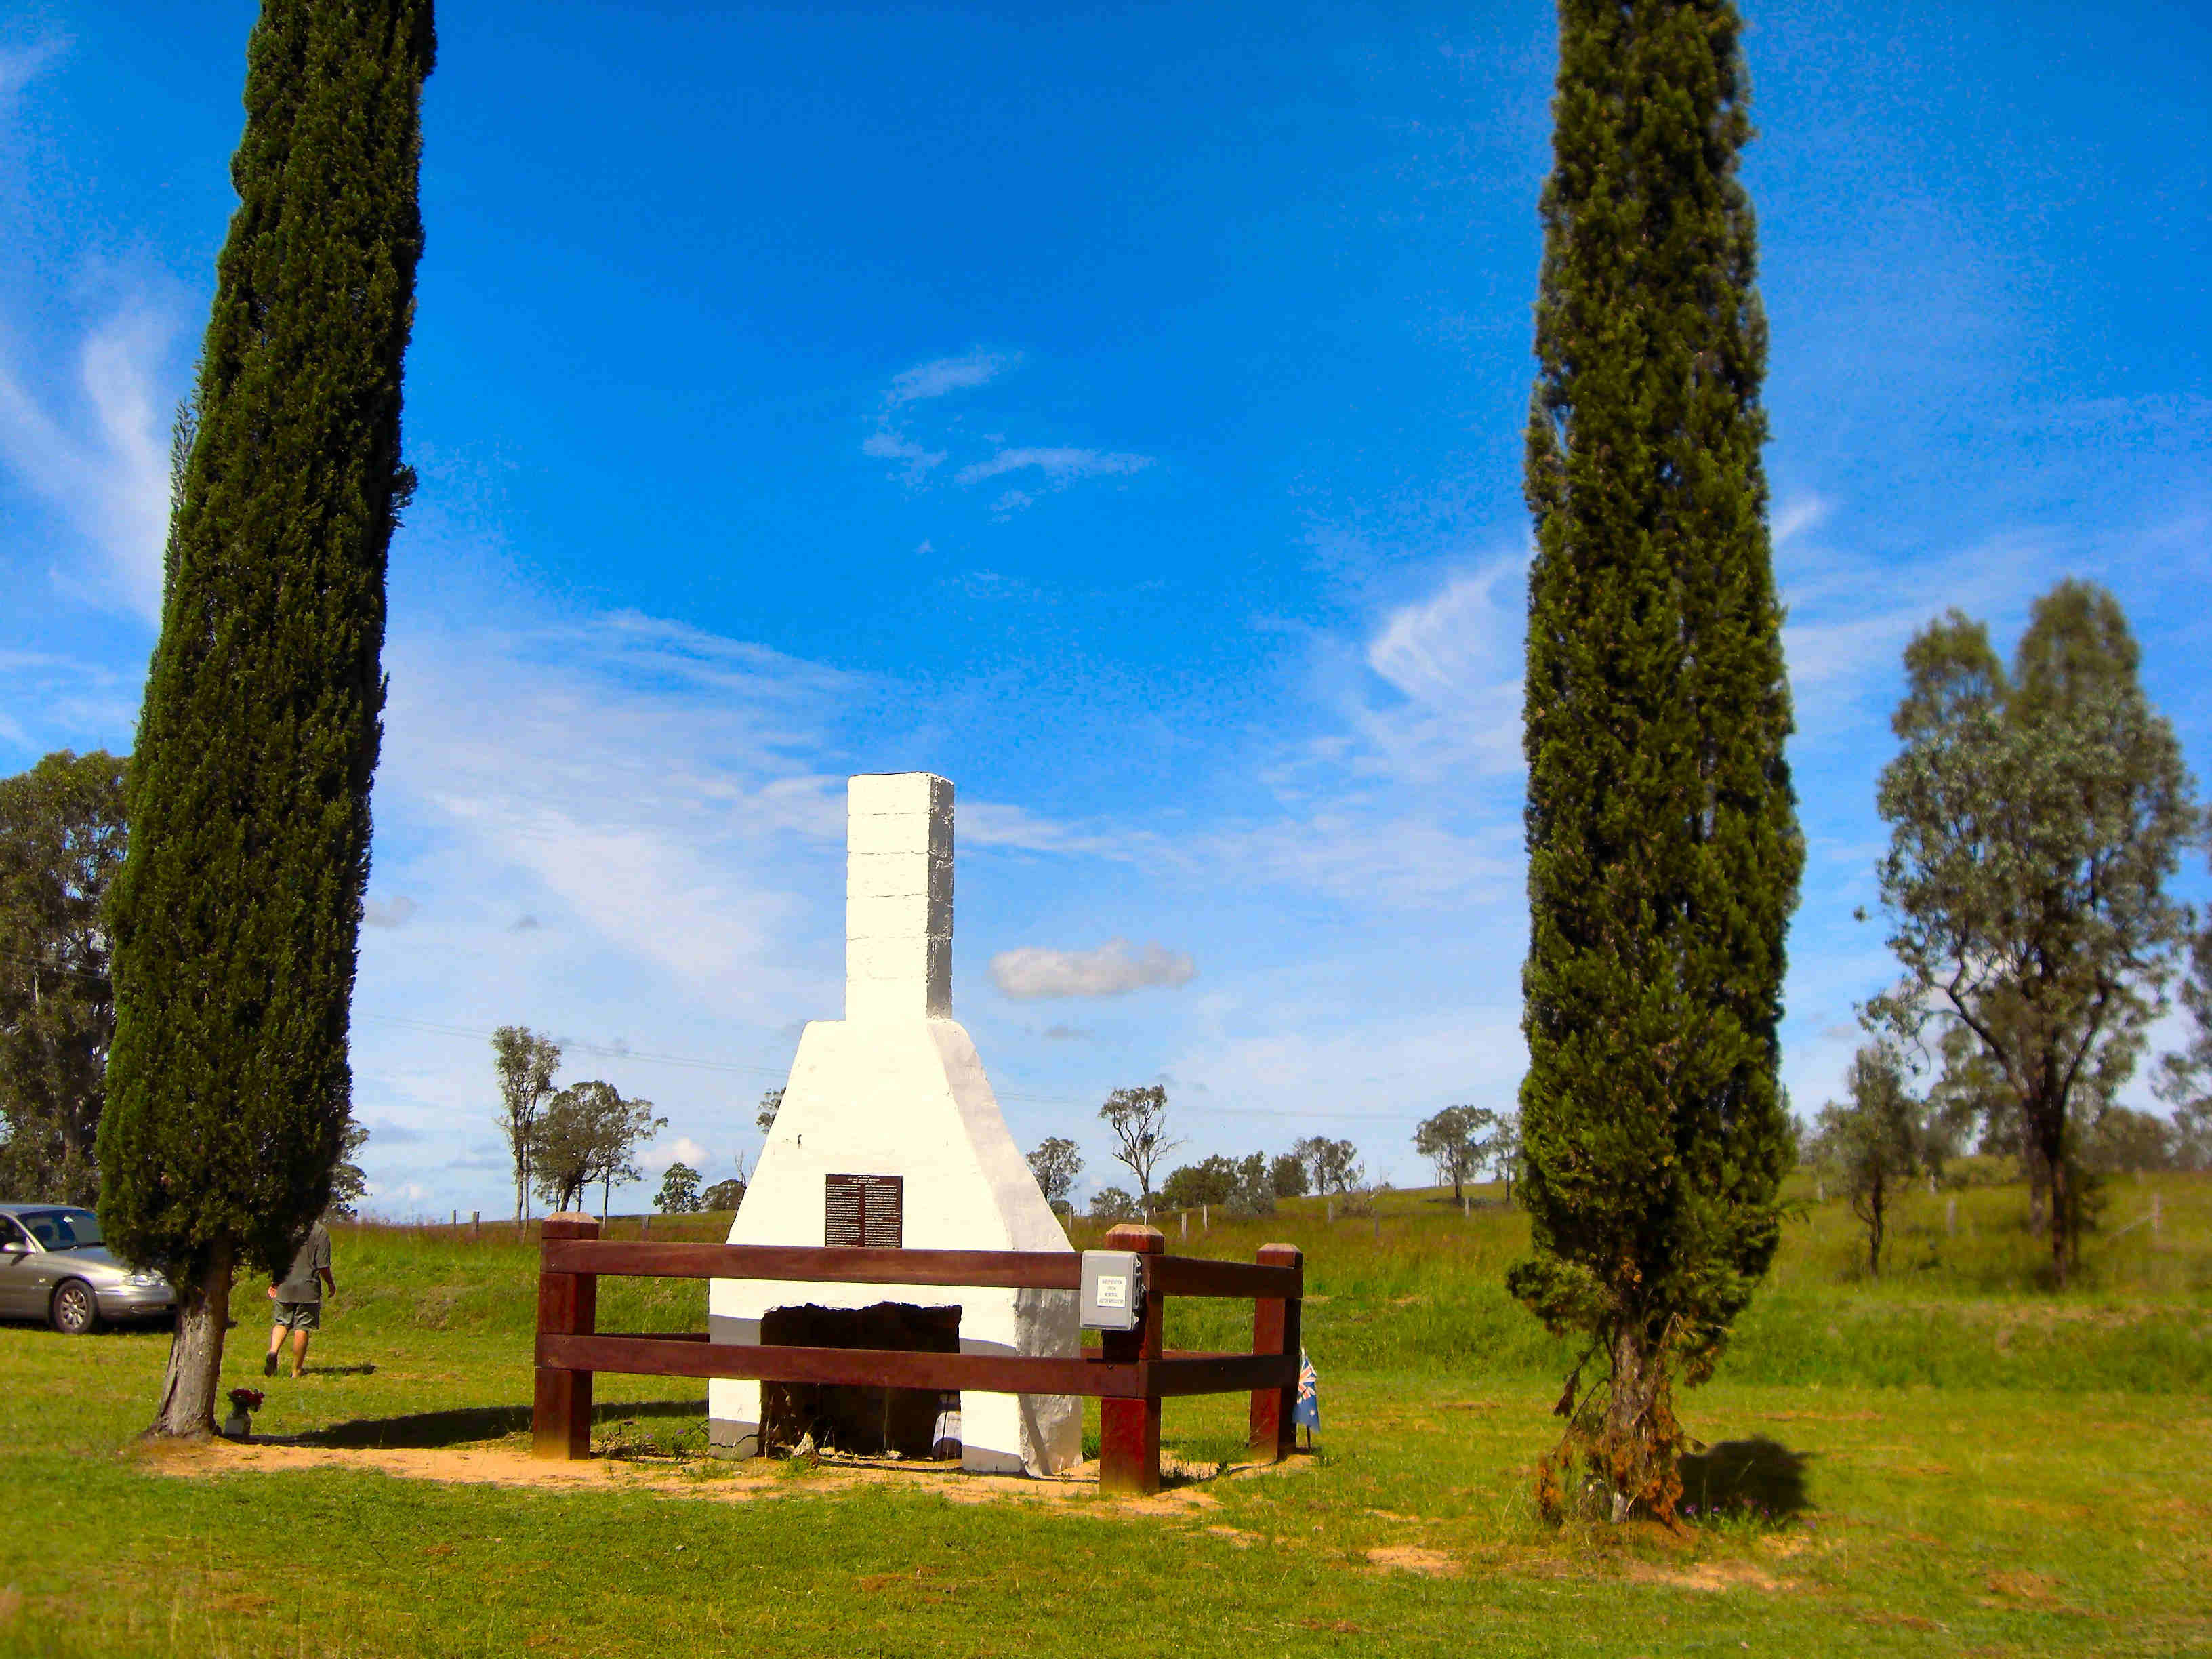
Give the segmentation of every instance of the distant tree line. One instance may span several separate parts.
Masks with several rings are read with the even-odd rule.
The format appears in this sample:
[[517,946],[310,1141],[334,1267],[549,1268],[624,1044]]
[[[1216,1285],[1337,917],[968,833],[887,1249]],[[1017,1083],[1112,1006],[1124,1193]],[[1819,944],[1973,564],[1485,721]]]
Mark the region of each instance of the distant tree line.
[[[1095,1221],[1146,1219],[1166,1212],[1205,1208],[1234,1218],[1273,1215],[1279,1199],[1311,1195],[1351,1197],[1370,1192],[1365,1167],[1352,1140],[1318,1136],[1303,1138],[1280,1154],[1215,1155],[1176,1167],[1156,1184],[1157,1167],[1167,1153],[1185,1143],[1168,1130],[1166,1087],[1158,1085],[1115,1090],[1098,1113],[1115,1137],[1115,1159],[1130,1170],[1138,1190],[1109,1185],[1093,1194],[1088,1212]],[[1440,1181],[1453,1186],[1455,1202],[1462,1200],[1466,1181],[1494,1166],[1505,1182],[1509,1201],[1521,1144],[1516,1115],[1455,1104],[1422,1121],[1413,1137],[1416,1150],[1436,1165]],[[1073,1212],[1072,1193],[1084,1165],[1079,1150],[1071,1139],[1050,1136],[1027,1155],[1030,1170],[1053,1208]]]
[[743,1175],[702,1187],[699,1171],[679,1161],[669,1165],[654,1200],[654,1209],[666,1214],[679,1214],[735,1211],[742,1202],[746,1188]]

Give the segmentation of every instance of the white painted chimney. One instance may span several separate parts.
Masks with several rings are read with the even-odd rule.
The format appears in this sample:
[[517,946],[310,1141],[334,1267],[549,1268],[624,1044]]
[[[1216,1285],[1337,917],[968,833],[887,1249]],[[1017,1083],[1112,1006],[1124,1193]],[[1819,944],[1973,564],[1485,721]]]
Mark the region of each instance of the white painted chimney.
[[[878,1241],[896,1207],[897,1243],[908,1248],[1066,1252],[1072,1249],[1006,1126],[972,1040],[951,1017],[954,791],[948,781],[924,773],[854,776],[848,783],[846,1018],[809,1023],[802,1036],[775,1123],[728,1238],[733,1243],[811,1246]],[[710,1285],[710,1340],[757,1344],[763,1317],[774,1308],[861,1309],[880,1303],[959,1307],[962,1352],[1076,1357],[1080,1344],[1072,1292],[717,1280]],[[968,1394],[962,1400],[963,1467],[972,1470],[1054,1474],[1080,1459],[1080,1403],[1070,1396]],[[761,1384],[720,1378],[709,1383],[710,1441],[744,1455],[760,1451]]]

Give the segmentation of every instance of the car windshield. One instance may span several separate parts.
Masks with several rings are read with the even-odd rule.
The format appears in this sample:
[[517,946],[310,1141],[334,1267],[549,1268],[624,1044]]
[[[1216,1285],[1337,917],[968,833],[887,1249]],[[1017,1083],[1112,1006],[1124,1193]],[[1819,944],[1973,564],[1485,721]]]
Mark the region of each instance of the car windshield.
[[63,1251],[98,1246],[104,1243],[97,1218],[91,1211],[80,1209],[58,1209],[21,1213],[16,1218],[46,1250]]

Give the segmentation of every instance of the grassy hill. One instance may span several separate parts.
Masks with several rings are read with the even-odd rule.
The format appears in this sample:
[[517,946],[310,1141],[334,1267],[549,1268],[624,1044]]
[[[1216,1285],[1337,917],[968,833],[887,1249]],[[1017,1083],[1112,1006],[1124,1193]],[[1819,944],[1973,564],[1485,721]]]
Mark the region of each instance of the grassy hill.
[[[2177,1174],[2117,1178],[2108,1186],[2104,1230],[2090,1237],[2078,1282],[2062,1297],[2048,1292],[2045,1247],[2027,1231],[2024,1188],[1973,1178],[1987,1170],[1968,1164],[1965,1185],[1908,1197],[1893,1224],[1882,1278],[1865,1276],[1863,1240],[1844,1204],[1817,1201],[1809,1178],[1791,1182],[1797,1205],[1768,1284],[1740,1324],[1717,1375],[1723,1381],[1781,1385],[1952,1386],[2183,1393],[2212,1391],[2212,1177]],[[1486,1187],[1471,1188],[1466,1217],[1444,1189],[1383,1194],[1371,1214],[1326,1219],[1322,1200],[1288,1200],[1275,1216],[1253,1220],[1164,1217],[1170,1251],[1249,1260],[1263,1242],[1295,1243],[1308,1260],[1307,1347],[1321,1367],[1462,1376],[1562,1376],[1573,1356],[1504,1293],[1504,1269],[1528,1244],[1526,1216]],[[345,1318],[367,1331],[389,1327],[526,1334],[534,1316],[535,1244],[515,1243],[512,1224],[469,1229],[368,1225],[339,1230],[338,1253],[350,1265]],[[704,1329],[704,1289],[682,1281],[607,1281],[601,1285],[601,1329]],[[1226,1303],[1170,1303],[1170,1346],[1234,1349],[1249,1342],[1249,1316]],[[727,1214],[653,1219],[652,1236],[720,1239],[729,1227]],[[1071,1236],[1078,1249],[1097,1246],[1104,1227],[1079,1221]],[[241,1285],[234,1309],[249,1324],[260,1287]],[[617,1216],[607,1236],[636,1237],[641,1218]]]

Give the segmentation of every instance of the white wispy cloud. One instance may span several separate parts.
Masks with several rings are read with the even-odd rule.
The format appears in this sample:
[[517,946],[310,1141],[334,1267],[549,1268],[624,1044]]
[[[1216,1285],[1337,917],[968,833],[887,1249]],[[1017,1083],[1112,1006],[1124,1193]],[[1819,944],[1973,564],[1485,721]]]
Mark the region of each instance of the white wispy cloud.
[[906,369],[894,377],[885,398],[886,404],[893,407],[939,398],[957,391],[972,389],[989,383],[1019,362],[1019,354],[978,350],[965,355],[936,359]]
[[[100,555],[106,568],[95,589],[150,621],[159,616],[168,505],[169,366],[178,331],[174,309],[144,294],[130,296],[87,332],[75,355],[75,397],[58,398],[34,391],[12,348],[0,343],[0,454],[26,491],[49,502]],[[64,587],[78,586],[56,572]]]
[[1451,577],[1431,596],[1389,612],[1363,652],[1366,666],[1398,696],[1391,702],[1363,699],[1352,706],[1355,729],[1368,750],[1362,768],[1422,782],[1470,773],[1493,775],[1516,772],[1522,763],[1522,645],[1527,566],[1516,555]]
[[53,653],[0,650],[0,738],[22,750],[40,751],[65,745],[81,749],[100,745],[125,749],[137,708],[137,675],[108,665]]
[[392,690],[380,791],[420,834],[467,846],[470,863],[514,896],[498,916],[502,930],[518,906],[563,921],[664,976],[685,995],[725,1003],[761,993],[799,901],[775,872],[776,852],[793,838],[823,848],[842,838],[842,780],[816,769],[839,703],[862,684],[836,671],[633,612],[503,632],[399,634],[388,651]]
[[1899,685],[1903,650],[1913,635],[1953,605],[1993,621],[2022,610],[2033,592],[2057,577],[2060,551],[2047,537],[2033,532],[2001,532],[1965,546],[1903,562],[1875,558],[1855,549],[1831,547],[1808,535],[1820,520],[1814,518],[1784,542],[1778,533],[1777,575],[1788,613],[1783,645],[1801,730],[1815,738],[1857,732],[1879,714],[1870,699]]
[[372,897],[364,902],[362,921],[368,926],[389,928],[403,927],[421,908],[416,900],[404,895],[386,898]]
[[[918,437],[909,427],[931,425],[921,405],[990,384],[1020,362],[1018,354],[981,349],[917,364],[895,375],[883,396],[873,430],[862,441],[861,450],[868,458],[893,464],[892,477],[912,489],[919,489],[951,458],[953,426],[939,420],[934,438]],[[1084,479],[1132,474],[1155,465],[1154,457],[1083,447],[1009,445],[1000,432],[990,432],[984,440],[995,447],[992,453],[958,468],[954,477],[963,487],[1016,473],[1035,474],[1036,488],[1006,488],[993,499],[990,512],[1002,520],[1034,504],[1037,489],[1061,490]]]
[[910,484],[919,483],[932,471],[948,459],[947,452],[932,450],[899,433],[881,428],[862,441],[862,453],[872,458],[899,463],[900,475]]
[[50,36],[22,46],[0,46],[0,120],[12,119],[21,94],[31,81],[68,52],[70,42],[65,37]]
[[1023,947],[994,955],[989,964],[992,982],[1002,994],[1015,999],[1120,996],[1145,988],[1178,988],[1189,982],[1197,972],[1192,955],[1153,944],[1133,954],[1127,939],[1117,938],[1089,951],[1064,951],[1042,947]]
[[1777,548],[1786,546],[1825,520],[1830,514],[1832,504],[1820,495],[1809,493],[1796,496],[1780,504],[1772,515],[1770,526],[1771,540]]
[[946,450],[934,449],[909,435],[902,423],[908,406],[985,386],[1018,362],[1018,354],[977,350],[961,356],[935,359],[908,368],[894,376],[883,398],[876,429],[861,442],[863,454],[896,464],[894,476],[910,487],[918,487],[949,458]]
[[988,459],[963,467],[957,475],[958,483],[971,483],[1021,471],[1035,469],[1056,488],[1084,478],[1135,473],[1154,465],[1154,458],[1139,454],[1108,453],[1089,448],[1063,447],[1003,447]]
[[1415,909],[1448,900],[1462,905],[1517,902],[1522,873],[1516,801],[1484,823],[1476,803],[1467,803],[1461,826],[1441,821],[1437,809],[1419,801],[1351,796],[1314,811],[1261,823],[1219,828],[1206,834],[1199,846],[1206,864],[1247,883],[1261,883],[1326,896],[1362,908]]
[[1018,805],[982,800],[959,802],[957,836],[962,845],[1095,857],[1124,862],[1140,860],[1160,862],[1169,856],[1167,842],[1156,832],[1139,828],[1053,819]]

